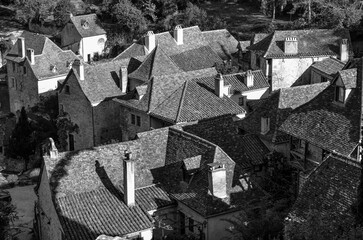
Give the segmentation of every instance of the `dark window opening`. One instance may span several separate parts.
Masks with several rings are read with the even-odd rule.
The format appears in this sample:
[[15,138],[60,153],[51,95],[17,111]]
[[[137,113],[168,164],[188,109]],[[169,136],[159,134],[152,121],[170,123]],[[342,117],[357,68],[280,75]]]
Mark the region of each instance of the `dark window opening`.
[[70,87],[71,86],[67,85],[65,87],[65,92],[66,94],[70,94]]
[[135,125],[136,119],[135,121],[136,116],[133,114],[131,114],[131,124]]
[[189,218],[189,230],[190,232],[194,232],[194,220],[191,218]]
[[245,97],[241,96],[243,97],[239,97],[239,99],[238,103],[240,106],[244,106],[245,102]]
[[69,134],[69,150],[72,151],[74,150],[74,138],[73,134]]
[[141,120],[140,116],[137,116],[137,126],[141,126]]
[[27,69],[24,65],[23,70],[23,75],[26,75],[27,73]]
[[184,213],[180,212],[179,211],[180,225],[180,232],[181,234],[185,234],[185,217]]
[[335,100],[338,102],[344,103],[345,95],[345,91],[343,87],[336,86],[335,93]]
[[12,62],[12,66],[13,72],[15,72],[16,66],[14,62]]
[[321,82],[327,82],[328,81],[326,77],[322,76],[321,77]]

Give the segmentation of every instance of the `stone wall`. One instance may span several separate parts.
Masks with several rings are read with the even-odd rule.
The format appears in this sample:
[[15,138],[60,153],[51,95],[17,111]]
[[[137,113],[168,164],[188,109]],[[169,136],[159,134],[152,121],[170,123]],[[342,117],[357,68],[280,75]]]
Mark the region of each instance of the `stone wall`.
[[[21,110],[22,107],[26,107],[25,108],[34,106],[39,101],[38,90],[38,81],[31,68],[28,60],[26,60],[21,64],[8,60],[7,65],[8,83],[9,93],[10,111],[14,113],[18,110]],[[24,74],[23,66],[26,68],[26,74]]]
[[59,103],[59,109],[63,109],[63,111],[69,114],[70,118],[73,123],[78,125],[79,129],[79,133],[73,133],[74,137],[74,144],[75,150],[87,148],[94,146],[93,131],[93,112],[92,107],[90,103],[84,94],[74,74],[71,74],[66,84],[68,85],[70,90],[69,94],[65,93],[65,91],[60,92],[58,97]]
[[[122,140],[125,141],[131,140],[135,138],[137,133],[147,131],[151,130],[150,129],[150,119],[149,115],[144,112],[122,106],[120,106],[120,117],[119,115],[121,129],[122,133]],[[131,114],[135,115],[135,124],[132,123]],[[137,125],[137,116],[140,117],[140,126]]]

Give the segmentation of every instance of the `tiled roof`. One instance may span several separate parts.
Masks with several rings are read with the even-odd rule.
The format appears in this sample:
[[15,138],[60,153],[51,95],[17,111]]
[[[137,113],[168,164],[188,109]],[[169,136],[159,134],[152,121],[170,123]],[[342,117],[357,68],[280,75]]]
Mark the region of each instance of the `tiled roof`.
[[[238,122],[239,127],[250,133],[259,134],[261,138],[265,139],[272,142],[278,143],[278,141],[287,141],[288,139],[283,135],[286,135],[278,130],[280,126],[287,117],[288,117],[292,110],[304,105],[316,97],[325,89],[330,85],[329,81],[324,83],[321,83],[280,89],[274,92],[245,118]],[[265,134],[261,134],[261,117],[270,117],[270,131]]]
[[121,91],[117,85],[119,78],[118,74],[122,65],[127,67],[130,59],[123,59],[118,61],[108,61],[84,65],[84,76],[85,80],[80,80],[77,72],[73,68],[72,73],[75,74],[82,89],[84,93],[93,106],[98,104],[107,98],[115,97],[122,95]]
[[247,49],[247,47],[249,47],[251,43],[251,41],[239,41],[239,47],[237,48],[240,48],[244,53]]
[[341,78],[343,82],[345,88],[351,89],[352,88],[356,88],[357,70],[357,68],[350,68],[352,69],[347,69],[339,71],[339,75]]
[[263,159],[269,151],[263,142],[259,139],[257,135],[248,134],[246,135],[239,135],[232,115],[223,116],[202,120],[195,124],[183,126],[183,130],[191,133],[210,141],[219,146],[242,168],[249,168],[253,165],[258,165],[263,163]]
[[[361,111],[361,86],[358,86],[352,90],[344,105],[335,104],[335,85],[330,85],[312,101],[294,110],[281,126],[280,130],[286,133],[309,142],[321,148],[331,152],[335,152],[348,156],[357,146],[359,139]],[[362,84],[363,59],[361,59],[355,64],[359,66],[356,80],[358,85]]]
[[306,220],[307,216],[308,210],[315,210],[319,212],[327,222],[324,223],[347,230],[350,230],[352,225],[354,224],[354,217],[352,213],[352,206],[355,202],[357,194],[357,190],[360,179],[361,168],[359,163],[355,163],[351,160],[336,156],[330,156],[312,173],[303,187],[290,213],[290,215]]
[[211,76],[217,74],[215,68],[209,68],[193,71],[185,72],[181,72],[177,74],[157,76],[153,77],[147,84],[147,89],[145,94],[141,100],[138,100],[133,97],[133,93],[129,93],[129,94],[122,98],[116,99],[116,101],[127,107],[135,108],[141,111],[146,111],[146,112],[154,110],[154,109],[179,88],[182,86],[185,81],[189,80],[203,76]]
[[131,45],[121,53],[113,59],[115,60],[119,60],[125,58],[129,58],[139,56],[143,56],[147,55],[147,51],[144,45],[141,45],[137,43],[134,43]]
[[171,58],[168,57],[159,46],[156,46],[156,47],[146,58],[136,70],[131,73],[130,73],[128,77],[131,78],[142,80],[146,82],[147,81],[152,77],[154,76],[167,75],[173,74],[181,72],[181,71]]
[[184,71],[192,71],[216,66],[216,63],[221,63],[222,59],[218,56],[216,52],[214,52],[210,46],[203,46],[198,48],[186,51],[183,52],[169,57],[175,62],[178,67]]
[[101,26],[96,14],[87,14],[89,15],[84,15],[74,16],[70,17],[70,20],[74,25],[78,32],[81,36],[83,38],[100,35],[105,34],[106,34],[106,32]]
[[[242,93],[247,91],[265,88],[268,88],[269,86],[268,82],[265,76],[262,72],[261,70],[254,70],[256,71],[252,71],[254,82],[253,86],[249,87],[245,84],[245,78],[247,73],[246,72],[233,74],[223,75],[223,79],[225,80],[225,85],[226,85],[230,84],[232,92],[237,91]],[[194,80],[199,84],[203,86],[211,91],[214,91],[214,76],[212,77],[205,77]]]
[[231,34],[227,29],[219,29],[221,30],[216,30],[206,31],[202,32],[204,37],[206,41],[208,41],[213,50],[218,53],[218,54],[222,59],[226,60],[230,59],[232,54],[236,53],[238,51],[237,47],[239,43]]
[[266,33],[257,33],[255,34],[254,34],[251,40],[251,45],[258,43],[260,41],[265,38],[270,34]]
[[[89,224],[86,219],[98,219],[97,215],[102,213],[102,209],[111,206],[118,206],[113,211],[123,208],[122,200],[118,199],[120,192],[115,186],[123,186],[123,166],[121,157],[125,149],[130,150],[135,161],[135,187],[139,188],[136,192],[136,205],[148,209],[152,208],[154,204],[169,205],[169,199],[163,189],[176,200],[182,201],[204,216],[215,214],[239,208],[243,202],[245,193],[238,184],[233,182],[237,169],[234,162],[217,146],[192,134],[171,128],[163,128],[138,134],[138,139],[133,141],[107,145],[79,151],[60,153],[59,159],[55,160],[45,157],[45,168],[49,177],[51,190],[57,199],[74,199],[72,210],[65,210],[69,205],[65,202],[58,213],[66,217],[71,216],[74,221],[72,226],[77,226],[77,223],[84,223],[83,227],[87,227],[91,229],[98,228]],[[225,165],[227,178],[227,193],[229,197],[225,199],[216,199],[208,193],[208,163],[218,162]],[[202,154],[199,172],[194,173],[194,177],[187,187],[179,182],[183,179],[181,169],[184,159],[191,158]],[[118,225],[125,224],[135,225],[129,227],[138,227],[132,222],[136,219],[130,219],[131,215],[126,218],[121,219]],[[141,189],[155,184],[159,182],[162,189],[157,188]],[[145,203],[145,197],[151,195],[150,204]],[[93,211],[86,211],[84,205],[92,206]],[[162,201],[158,202],[155,196],[160,196]],[[195,197],[185,199],[186,195]],[[78,173],[81,168],[83,173]],[[139,215],[136,212],[135,218]]]
[[[30,65],[36,77],[40,80],[67,74],[69,71],[69,64],[74,61],[78,57],[70,50],[64,51],[60,48],[48,38],[44,35],[32,33],[24,31],[21,36],[25,38],[25,49],[29,48],[34,49],[35,65]],[[18,49],[17,45],[19,41],[19,39],[6,57],[8,60],[17,62],[22,63],[25,59],[20,58],[18,54]]]
[[175,203],[169,196],[167,192],[164,190],[160,184],[156,185],[153,185],[146,187],[136,189],[135,193],[136,199],[137,204],[143,209],[147,211],[153,210],[165,207],[174,205]]
[[150,215],[145,212],[142,208],[137,205],[133,207],[129,207],[124,203],[122,194],[118,192],[112,192],[105,188],[102,188],[88,192],[83,192],[62,197],[56,199],[58,209],[58,215],[65,235],[65,239],[69,240],[73,239],[82,240],[96,239],[99,235],[104,234],[112,236],[122,236],[129,233],[132,233],[151,228],[153,227],[152,219]]
[[[254,50],[259,50],[265,52],[264,56],[267,58],[295,57],[300,56],[300,57],[315,56],[326,56],[330,55],[334,56],[338,56],[340,51],[340,43],[341,39],[348,39],[348,41],[350,52],[352,56],[350,36],[349,31],[344,29],[342,30],[316,29],[311,29],[309,30],[277,30],[266,37],[262,40],[251,46],[247,49]],[[284,53],[284,40],[288,37],[296,37],[298,42],[298,54],[290,55]]]
[[220,98],[212,92],[193,81],[186,81],[183,85],[167,98],[150,113],[154,116],[157,116],[175,123],[184,122],[188,122],[229,114],[233,114],[235,115],[245,113],[244,109],[227,96]]
[[319,70],[324,73],[328,75],[333,76],[339,71],[342,70],[345,64],[337,59],[332,57],[330,57],[325,59],[324,59],[321,61],[314,62],[311,66],[314,68]]

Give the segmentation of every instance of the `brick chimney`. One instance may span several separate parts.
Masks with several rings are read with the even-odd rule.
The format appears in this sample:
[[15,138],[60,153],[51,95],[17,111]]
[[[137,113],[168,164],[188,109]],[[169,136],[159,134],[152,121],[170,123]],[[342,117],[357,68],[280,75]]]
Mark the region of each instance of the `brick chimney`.
[[349,59],[349,54],[348,43],[348,39],[342,39],[340,43],[340,55],[339,57],[342,62],[347,62]]
[[226,170],[224,164],[220,163],[210,163],[212,164],[208,164],[208,173],[209,189],[211,194],[215,197],[219,198],[223,198],[227,197],[227,189]]
[[27,56],[29,61],[31,65],[34,65],[35,63],[34,50],[30,48],[28,48],[27,51]]
[[145,37],[145,46],[147,49],[149,53],[154,49],[156,45],[155,40],[155,36],[153,32],[154,31],[148,31]]
[[26,52],[25,45],[25,39],[23,37],[19,37],[18,40],[18,54],[21,58],[25,58],[26,55],[25,50]]
[[82,80],[82,82],[85,78],[84,73],[84,66],[82,61],[78,59],[75,59],[72,65],[73,69],[76,70],[79,76],[80,80]]
[[287,37],[284,42],[284,53],[287,54],[292,54],[290,55],[298,54],[298,41],[296,37]]
[[215,93],[218,97],[223,98],[224,85],[224,81],[223,77],[221,73],[218,73],[215,78]]
[[127,67],[125,66],[121,66],[120,71],[120,79],[119,86],[121,90],[122,93],[126,93],[127,86],[128,82],[128,74]]
[[183,30],[181,26],[182,25],[177,25],[174,30],[174,38],[177,44],[178,45],[182,45],[183,43]]
[[124,187],[124,201],[126,205],[130,207],[135,205],[135,162],[133,158],[132,159],[132,154],[127,150],[124,151],[123,166],[123,171],[124,183],[123,181]]
[[248,70],[246,73],[245,79],[245,83],[247,86],[248,87],[252,87],[254,84],[254,75],[253,75],[251,70]]

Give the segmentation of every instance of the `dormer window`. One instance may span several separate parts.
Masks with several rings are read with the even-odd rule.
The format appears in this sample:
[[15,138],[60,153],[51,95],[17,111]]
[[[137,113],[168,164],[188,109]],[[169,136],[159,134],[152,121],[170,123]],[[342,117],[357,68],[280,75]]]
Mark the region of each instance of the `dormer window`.
[[265,134],[270,131],[270,118],[268,117],[261,117],[261,134]]
[[87,21],[83,20],[82,23],[82,27],[85,29],[89,29],[89,23]]
[[335,89],[335,101],[342,103],[344,103],[345,97],[345,91],[344,87],[338,86],[336,86]]

